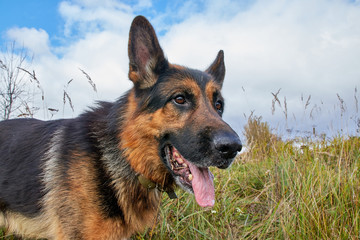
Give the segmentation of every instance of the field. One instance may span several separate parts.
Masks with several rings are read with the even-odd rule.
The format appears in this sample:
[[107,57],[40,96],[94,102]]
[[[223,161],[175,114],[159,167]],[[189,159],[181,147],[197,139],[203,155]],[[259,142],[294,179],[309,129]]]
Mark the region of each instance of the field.
[[[286,141],[271,133],[268,124],[253,116],[248,121],[243,133],[247,141],[247,149],[236,160],[230,169],[225,170],[211,169],[215,177],[216,205],[211,209],[201,209],[196,203],[193,196],[178,190],[178,200],[171,200],[164,194],[157,220],[152,227],[144,233],[133,236],[132,239],[257,239],[360,239],[360,137],[341,136],[319,139],[294,139]],[[7,235],[3,229],[0,233],[0,239],[18,239]]]

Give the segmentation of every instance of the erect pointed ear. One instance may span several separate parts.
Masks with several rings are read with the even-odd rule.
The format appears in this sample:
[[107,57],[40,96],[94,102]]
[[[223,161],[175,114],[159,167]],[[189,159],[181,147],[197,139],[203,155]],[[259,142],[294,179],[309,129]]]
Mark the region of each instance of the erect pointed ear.
[[136,87],[143,89],[151,87],[155,84],[160,73],[164,71],[168,67],[168,63],[164,56],[163,52],[158,41],[156,34],[152,26],[146,18],[142,16],[137,16],[133,21],[131,26],[129,35],[128,52],[130,62],[129,63],[129,77]]
[[224,54],[223,50],[220,50],[215,60],[211,65],[206,71],[208,73],[213,76],[215,81],[222,87],[223,81],[224,81],[225,73]]

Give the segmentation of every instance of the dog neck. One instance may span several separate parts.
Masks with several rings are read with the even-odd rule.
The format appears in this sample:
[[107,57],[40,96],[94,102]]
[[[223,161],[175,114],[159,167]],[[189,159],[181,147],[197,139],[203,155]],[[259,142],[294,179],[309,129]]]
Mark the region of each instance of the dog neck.
[[139,174],[138,176],[138,180],[141,185],[146,188],[150,190],[155,189],[155,188],[162,192],[166,192],[169,198],[172,199],[176,199],[177,197],[177,196],[173,188],[171,187],[162,186],[152,181],[144,176],[145,175]]

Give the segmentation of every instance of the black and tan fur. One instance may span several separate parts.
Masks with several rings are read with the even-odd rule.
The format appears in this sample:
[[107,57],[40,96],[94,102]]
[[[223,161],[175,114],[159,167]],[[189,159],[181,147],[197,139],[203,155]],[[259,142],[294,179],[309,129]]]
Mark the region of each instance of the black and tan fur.
[[221,118],[224,102],[220,92],[224,78],[225,70],[222,50],[216,59],[205,72],[171,64],[166,59],[151,25],[143,16],[135,17],[130,30],[129,41],[129,77],[135,86],[114,103],[102,102],[96,107],[76,118],[50,121],[42,121],[34,119],[14,119],[0,122],[0,225],[9,231],[23,236],[53,239],[122,239],[130,237],[135,232],[142,231],[154,222],[159,204],[160,189],[148,189],[139,183],[138,176],[143,176],[163,188],[171,188],[177,184],[191,192],[191,187],[187,189],[179,183],[167,160],[165,148],[173,145],[188,160],[200,167],[216,166],[220,168],[227,168],[241,147],[240,140],[236,134]]

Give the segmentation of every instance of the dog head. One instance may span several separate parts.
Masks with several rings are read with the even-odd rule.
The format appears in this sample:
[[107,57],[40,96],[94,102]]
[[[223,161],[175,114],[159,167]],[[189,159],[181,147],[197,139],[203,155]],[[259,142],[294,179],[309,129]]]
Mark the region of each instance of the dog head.
[[229,167],[237,153],[242,147],[239,137],[229,125],[223,121],[224,101],[221,92],[225,74],[224,52],[220,50],[215,60],[206,71],[200,71],[169,63],[165,57],[152,26],[144,17],[139,16],[134,19],[130,30],[128,50],[129,56],[129,78],[135,85],[129,96],[128,125],[122,133],[122,147],[126,149],[130,163],[134,170],[155,182],[161,183],[162,176],[168,176],[166,182],[175,181],[181,188],[194,194],[199,206],[213,206],[215,198],[213,180],[209,167],[213,166],[223,169]]

